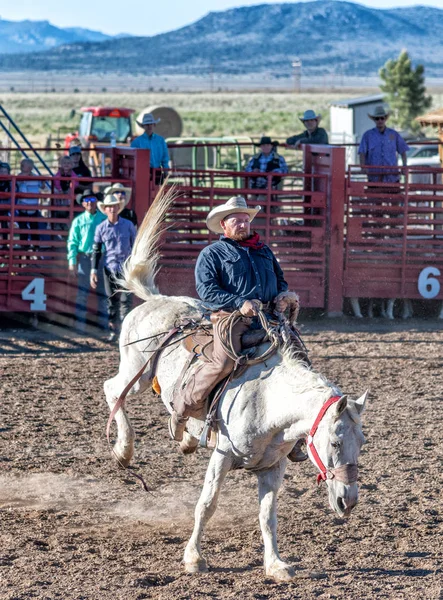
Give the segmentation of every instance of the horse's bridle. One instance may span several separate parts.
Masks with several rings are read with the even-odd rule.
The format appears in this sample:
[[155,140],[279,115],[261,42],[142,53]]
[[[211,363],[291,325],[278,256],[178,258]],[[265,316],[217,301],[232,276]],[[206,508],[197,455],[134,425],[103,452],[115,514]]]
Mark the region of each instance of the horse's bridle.
[[306,442],[307,447],[311,454],[312,460],[319,470],[320,472],[317,476],[317,483],[320,484],[320,482],[335,478],[336,480],[346,484],[350,484],[356,482],[358,477],[358,468],[357,464],[345,464],[335,468],[329,468],[325,466],[318,453],[314,445],[313,439],[320,423],[328,409],[334,404],[341,400],[342,396],[333,396],[324,403],[315,420],[308,434]]

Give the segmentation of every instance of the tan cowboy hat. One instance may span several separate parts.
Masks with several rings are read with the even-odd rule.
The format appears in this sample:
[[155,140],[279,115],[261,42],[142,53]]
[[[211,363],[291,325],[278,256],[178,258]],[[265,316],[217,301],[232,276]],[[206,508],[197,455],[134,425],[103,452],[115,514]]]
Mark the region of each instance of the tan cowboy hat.
[[224,232],[219,222],[231,214],[238,213],[245,213],[250,215],[250,220],[252,221],[261,209],[261,205],[254,208],[248,208],[245,199],[240,196],[236,196],[229,199],[225,204],[218,206],[211,210],[206,219],[206,223],[209,230],[215,233],[221,234]]
[[132,189],[124,186],[123,184],[119,183],[115,183],[105,188],[104,193],[105,196],[109,194],[120,193],[124,192],[126,195],[126,199],[129,201],[130,198],[132,193]]
[[128,204],[129,200],[126,196],[122,201],[112,194],[107,194],[102,202],[99,201],[97,204],[99,211],[106,215],[105,210],[104,210],[106,206],[120,205],[118,213],[120,214],[127,204]]
[[378,117],[387,117],[390,115],[390,111],[386,111],[384,104],[379,104],[381,105],[376,105],[373,110],[372,113],[368,113],[368,116],[372,119],[374,119]]

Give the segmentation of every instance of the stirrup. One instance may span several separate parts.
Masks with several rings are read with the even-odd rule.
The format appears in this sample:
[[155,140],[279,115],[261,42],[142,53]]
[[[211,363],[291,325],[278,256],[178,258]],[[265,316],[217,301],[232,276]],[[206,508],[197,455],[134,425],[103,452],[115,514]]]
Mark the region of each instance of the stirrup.
[[308,455],[303,452],[301,448],[304,442],[304,440],[298,440],[293,447],[291,451],[287,456],[288,459],[293,462],[302,462],[308,459]]
[[206,421],[200,437],[199,444],[200,447],[212,449],[216,447],[217,443],[217,433],[214,429],[212,425],[207,421]]

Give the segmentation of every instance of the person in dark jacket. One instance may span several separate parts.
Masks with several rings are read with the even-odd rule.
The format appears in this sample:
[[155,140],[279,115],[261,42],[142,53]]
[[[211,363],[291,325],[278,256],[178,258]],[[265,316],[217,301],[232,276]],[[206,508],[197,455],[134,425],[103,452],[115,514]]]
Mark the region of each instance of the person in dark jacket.
[[[82,177],[91,177],[91,172],[83,160],[82,154],[82,150],[80,146],[71,146],[69,150],[69,156],[71,159],[72,165],[72,169],[77,176]],[[85,185],[91,186],[90,182]]]
[[302,118],[300,116],[300,121],[305,125],[306,129],[303,133],[289,137],[285,143],[297,149],[304,144],[329,144],[328,137],[326,130],[318,126],[322,117],[311,110],[306,110]]
[[[251,223],[261,208],[248,208],[245,199],[241,197],[233,197],[224,204],[213,209],[207,216],[206,223],[209,230],[222,235],[219,241],[204,248],[198,258],[195,271],[197,293],[206,307],[211,310],[216,319],[237,309],[244,317],[233,326],[232,339],[234,351],[238,353],[241,348],[241,336],[249,328],[251,321],[264,304],[272,303],[276,311],[283,312],[291,305],[298,304],[298,297],[293,293],[288,291],[288,286],[281,268],[271,249],[262,242],[256,232],[251,233]],[[174,410],[169,421],[169,431],[173,440],[182,441],[188,416],[200,417],[208,396],[217,384],[232,371],[235,362],[225,353],[218,335],[218,329],[214,327],[214,339],[212,355],[212,361],[205,363],[194,372],[184,389],[174,397]]]
[[[269,136],[263,136],[256,145],[260,147],[260,152],[251,158],[245,169],[246,172],[269,173],[288,173],[288,168],[285,159],[281,156],[277,154],[276,148],[278,142],[273,142]],[[268,184],[268,178],[262,177],[249,178],[249,187],[257,189],[266,189]],[[282,178],[280,177],[272,177],[271,188],[276,189]]]

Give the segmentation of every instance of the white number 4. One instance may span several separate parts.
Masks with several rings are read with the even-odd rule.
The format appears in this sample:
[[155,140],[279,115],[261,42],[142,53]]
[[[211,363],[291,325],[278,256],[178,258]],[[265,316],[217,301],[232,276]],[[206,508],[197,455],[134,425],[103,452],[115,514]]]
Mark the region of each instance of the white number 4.
[[46,311],[46,301],[47,297],[44,293],[44,288],[45,280],[42,278],[34,278],[25,288],[22,292],[22,299],[24,300],[31,301],[30,309],[37,311]]

